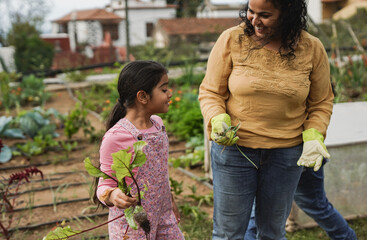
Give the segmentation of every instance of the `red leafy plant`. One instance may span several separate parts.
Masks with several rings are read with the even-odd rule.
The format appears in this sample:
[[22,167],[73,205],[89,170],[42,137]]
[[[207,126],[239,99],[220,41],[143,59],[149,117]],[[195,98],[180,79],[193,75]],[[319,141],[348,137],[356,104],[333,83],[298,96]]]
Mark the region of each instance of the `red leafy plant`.
[[[130,177],[133,181],[137,189],[138,198],[136,206],[132,206],[124,210],[124,213],[117,217],[109,221],[88,229],[80,231],[71,229],[70,226],[63,227],[58,227],[53,231],[48,233],[42,240],[54,240],[67,239],[95,229],[118,219],[122,217],[126,218],[128,224],[132,229],[137,230],[139,226],[144,230],[147,239],[149,240],[150,224],[146,212],[142,206],[141,201],[143,199],[145,191],[147,191],[147,186],[144,184],[145,189],[141,192],[132,171],[134,168],[142,166],[146,161],[146,156],[142,149],[147,143],[144,141],[138,141],[133,144],[134,152],[135,153],[132,161],[131,162],[132,153],[129,153],[130,147],[124,149],[112,154],[113,164],[110,166],[113,171],[112,177],[93,165],[88,157],[84,160],[84,164],[87,171],[91,176],[99,178],[114,180],[119,188],[127,195],[131,196],[131,186],[127,185],[125,178]],[[123,239],[128,239],[127,233],[128,229],[127,228]]]
[[[8,213],[9,215],[6,220],[0,220],[0,227],[3,235],[6,239],[10,239],[10,234],[9,230],[12,224],[13,220],[14,207],[17,193],[18,193],[19,187],[25,180],[28,184],[30,181],[30,176],[40,174],[43,180],[43,173],[38,168],[34,167],[29,167],[22,171],[11,174],[8,179],[2,180],[0,186],[0,205],[1,213]],[[10,193],[13,196],[11,200],[9,197]],[[1,138],[0,140],[0,146],[1,144]]]

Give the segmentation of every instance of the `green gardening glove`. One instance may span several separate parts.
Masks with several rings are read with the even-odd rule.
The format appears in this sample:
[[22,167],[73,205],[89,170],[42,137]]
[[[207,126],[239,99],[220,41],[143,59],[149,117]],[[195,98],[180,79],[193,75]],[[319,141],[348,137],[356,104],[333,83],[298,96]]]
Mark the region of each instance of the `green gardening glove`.
[[320,168],[322,164],[323,158],[330,158],[330,154],[328,152],[324,143],[324,138],[322,134],[314,128],[313,128],[305,130],[302,134],[304,143],[303,147],[303,151],[301,156],[297,163],[298,166],[313,167],[314,171],[318,171]]
[[212,130],[211,135],[211,139],[218,144],[226,146],[230,146],[236,143],[239,139],[239,138],[236,134],[238,127],[232,127],[231,124],[231,119],[229,115],[225,113],[223,113],[216,116],[211,119]]

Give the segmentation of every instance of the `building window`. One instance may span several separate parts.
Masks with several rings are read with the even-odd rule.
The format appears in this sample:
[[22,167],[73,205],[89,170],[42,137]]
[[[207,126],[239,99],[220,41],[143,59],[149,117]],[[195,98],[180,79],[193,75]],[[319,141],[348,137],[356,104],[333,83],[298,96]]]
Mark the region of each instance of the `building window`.
[[118,35],[118,24],[104,24],[102,25],[103,31],[103,33],[109,32],[111,36],[111,39],[114,40],[118,40],[119,36]]
[[66,23],[64,24],[59,24],[59,29],[58,33],[68,33],[68,24]]
[[146,23],[146,36],[148,37],[152,37],[153,33],[153,29],[154,27],[153,23]]

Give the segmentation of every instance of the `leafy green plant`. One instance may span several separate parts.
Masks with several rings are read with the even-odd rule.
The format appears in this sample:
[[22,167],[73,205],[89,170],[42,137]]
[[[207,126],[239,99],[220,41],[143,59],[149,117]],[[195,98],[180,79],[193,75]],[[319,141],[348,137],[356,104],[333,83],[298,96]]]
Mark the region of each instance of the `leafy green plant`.
[[[204,215],[200,221],[198,221],[196,217],[195,219],[195,214],[182,215],[180,226],[181,229],[184,234],[186,240],[210,240],[212,235],[213,223],[211,219],[203,213]],[[185,211],[189,213],[190,213],[190,209],[187,209],[191,207],[188,203],[184,208],[185,208],[189,211]],[[199,216],[201,213],[200,211]],[[183,208],[182,206],[181,209]]]
[[42,112],[37,109],[33,109],[33,110],[22,113],[18,116],[16,121],[18,122],[19,126],[23,133],[33,139],[34,137],[38,135],[42,135],[44,136],[48,134],[52,135],[54,137],[58,137],[59,135],[55,132],[56,128],[56,124],[52,123],[51,122],[47,115],[42,115]]
[[41,135],[43,134],[39,134],[34,138],[34,142],[40,147],[44,150],[48,150],[46,149],[50,148],[59,146],[59,142],[55,140],[51,134]]
[[212,227],[212,221],[208,217],[207,213],[201,209],[202,204],[206,204],[212,207],[213,201],[213,194],[203,195],[197,195],[195,185],[190,187],[192,194],[185,196],[190,198],[197,202],[197,205],[189,202],[185,202],[184,204],[179,206],[180,211],[183,216],[181,224],[181,228],[185,235],[185,239],[207,239],[203,237],[208,235],[208,239],[210,239]]
[[68,139],[71,139],[73,135],[77,133],[82,128],[85,136],[93,134],[95,129],[91,124],[91,122],[87,119],[88,111],[80,102],[77,102],[75,108],[71,111],[69,115],[66,116],[64,124],[65,125],[64,132]]
[[85,81],[87,76],[84,72],[78,71],[72,71],[67,73],[66,74],[66,79],[71,82],[81,82]]
[[10,95],[10,88],[9,84],[10,80],[9,75],[5,72],[1,72],[0,75],[0,86],[1,94],[2,106],[4,106],[7,115],[9,115],[9,110],[11,106]]
[[19,107],[19,100],[20,90],[22,89],[18,88],[14,89],[15,88],[10,87],[10,82],[18,77],[20,77],[16,74],[3,72],[0,72],[0,93],[1,91],[0,98],[0,109],[3,107],[5,110],[5,114],[8,115],[10,114],[10,110],[13,106],[18,105]]
[[27,141],[26,143],[16,144],[17,151],[18,151],[23,155],[29,160],[30,160],[32,156],[43,154],[45,152],[50,148],[54,147],[59,146],[59,143],[55,140],[53,139],[52,135],[48,134],[44,135],[40,134],[36,136],[35,136],[33,140],[34,141]]
[[21,103],[24,104],[29,103],[33,105],[39,105],[43,106],[47,100],[52,96],[49,92],[45,91],[45,85],[42,78],[39,78],[34,75],[30,75],[23,77],[23,78],[20,84],[20,88],[22,89],[20,96]]
[[21,129],[12,127],[12,125],[13,117],[0,116],[0,137],[5,138],[25,138],[25,137],[22,132]]
[[185,216],[188,216],[193,218],[195,223],[197,223],[206,219],[208,215],[205,211],[201,210],[200,207],[193,205],[189,204],[191,203],[186,203],[184,204],[179,206],[179,209],[181,213]]
[[2,139],[0,139],[0,163],[4,163],[9,161],[12,157],[12,153],[9,147],[8,146],[3,144]]
[[202,81],[205,75],[205,73],[201,73],[195,74],[194,71],[196,65],[194,61],[193,63],[193,60],[185,60],[184,70],[184,74],[177,78],[173,79],[173,83],[176,85],[181,86],[199,86]]
[[71,151],[77,147],[78,143],[77,141],[71,142],[73,143],[62,141],[60,142],[62,147],[64,151],[65,158],[68,159],[71,152]]
[[177,137],[182,140],[186,140],[187,141],[193,136],[203,137],[203,118],[200,109],[200,105],[199,105],[197,89],[189,90],[184,89],[178,91],[174,93],[172,98],[172,102],[170,106],[170,110],[166,113],[161,115],[165,122],[167,127],[168,131],[173,133]]
[[183,191],[183,181],[179,182],[175,180],[170,177],[169,180],[170,180],[171,192],[172,192],[176,195],[180,195]]
[[31,157],[34,156],[42,154],[44,151],[36,142],[32,141],[27,141],[26,143],[22,144],[16,144],[16,148],[22,153],[20,154],[24,155],[29,161]]
[[[146,147],[146,142],[142,141],[138,141],[133,144],[134,152],[134,156],[131,163],[132,153],[128,153],[131,147],[112,153],[113,163],[110,168],[115,172],[111,176],[103,172],[92,164],[90,159],[86,158],[84,161],[85,167],[89,174],[94,177],[106,179],[111,179],[116,182],[118,187],[127,195],[131,196],[131,186],[127,185],[125,178],[130,177],[137,188],[138,199],[137,206],[132,206],[124,210],[125,213],[109,221],[110,222],[122,217],[125,216],[126,219],[130,227],[135,230],[140,226],[144,230],[147,237],[150,231],[150,225],[145,211],[141,205],[141,201],[145,191],[147,191],[146,185],[144,191],[141,191],[132,172],[134,168],[142,166],[146,161],[146,155],[142,150],[145,145]],[[108,223],[108,222],[83,231],[74,231],[68,226],[63,228],[59,227],[52,232],[48,233],[44,240],[59,239],[78,235],[87,231],[89,231]]]
[[172,162],[173,166],[173,167],[177,168],[178,167],[189,168],[193,168],[199,166],[201,166],[204,162],[204,157],[205,151],[204,146],[200,146],[202,147],[196,147],[193,151],[189,150],[187,150],[186,154],[180,156],[176,158],[170,158],[169,161]]
[[156,47],[154,41],[150,41],[143,45],[132,47],[131,46],[131,51],[134,56],[138,59],[144,60],[148,60],[159,61],[168,65],[174,55],[172,51],[167,48],[158,48]]
[[200,208],[201,205],[204,204],[211,206],[213,205],[213,193],[205,195],[198,195],[196,194],[196,190],[197,190],[195,185],[193,185],[189,187],[192,192],[193,193],[187,196],[187,197],[191,198],[196,201],[198,202],[198,207]]
[[49,43],[45,42],[40,36],[40,32],[36,28],[33,22],[26,21],[18,16],[17,20],[12,22],[10,30],[8,34],[8,38],[9,44],[15,47],[14,59],[17,70],[19,72],[44,71],[50,69],[54,53],[53,50],[53,46]]
[[344,68],[339,67],[334,63],[332,62],[330,65],[330,70],[332,81],[334,84],[335,82],[334,88],[335,92],[334,101],[335,103],[344,102],[342,101],[346,98],[345,93],[346,88],[345,90],[346,69]]
[[52,196],[53,206],[53,211],[56,212],[57,210],[57,203],[60,197],[59,195],[63,194],[68,188],[69,186],[69,184],[62,184],[60,185],[54,190],[51,183],[50,179],[48,177],[48,181]]
[[348,81],[349,87],[355,92],[353,93],[359,96],[360,92],[361,93],[365,80],[364,76],[366,71],[367,67],[365,67],[364,62],[361,60],[353,61],[350,56],[349,59],[349,64],[347,65]]

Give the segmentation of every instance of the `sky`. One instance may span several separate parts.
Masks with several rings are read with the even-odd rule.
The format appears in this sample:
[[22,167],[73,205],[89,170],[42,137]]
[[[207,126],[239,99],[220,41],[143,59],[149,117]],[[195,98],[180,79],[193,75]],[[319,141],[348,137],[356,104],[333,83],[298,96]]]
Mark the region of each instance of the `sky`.
[[[51,20],[62,17],[64,15],[65,15],[75,9],[82,9],[95,8],[99,7],[102,8],[106,5],[110,3],[110,0],[48,0],[52,4],[50,13],[47,19]],[[231,3],[242,3],[246,0],[212,0],[212,3],[226,4]]]
[[108,4],[110,3],[110,0],[48,0],[50,7],[50,11],[48,15],[46,17],[46,22],[44,26],[44,31],[46,32],[51,31],[51,21],[60,18],[74,10],[90,9],[97,8],[103,8]]
[[[46,16],[45,23],[42,29],[43,33],[47,33],[51,32],[51,21],[60,18],[74,10],[88,9],[99,8],[103,8],[110,3],[110,0],[45,0],[50,7],[47,15]],[[16,2],[20,0],[0,0],[0,10],[6,11],[6,5],[11,4],[17,10],[20,6]],[[238,3],[242,3],[247,0],[212,0],[213,3],[221,4]],[[1,19],[2,24],[7,25],[7,19],[5,19],[5,16],[2,16]]]
[[[106,6],[106,5],[110,3],[110,0],[48,0],[50,4],[50,11],[48,15],[46,17],[46,21],[49,22],[56,19],[60,18],[74,10],[87,9],[98,8],[102,8]],[[218,4],[241,3],[242,3],[247,0],[212,0],[212,3]],[[52,24],[48,23],[44,26],[45,31],[51,31],[51,25]]]

